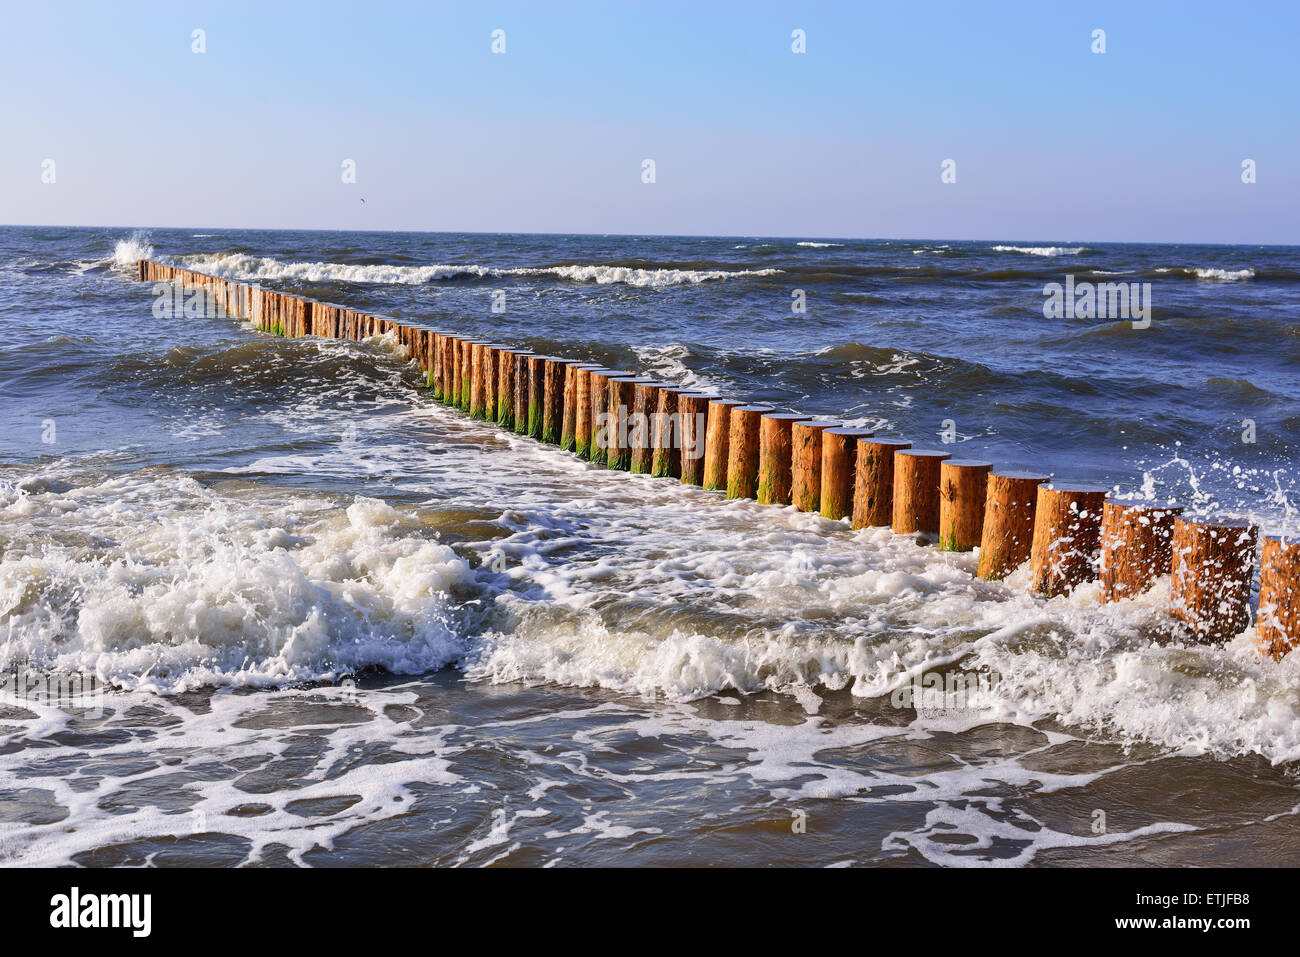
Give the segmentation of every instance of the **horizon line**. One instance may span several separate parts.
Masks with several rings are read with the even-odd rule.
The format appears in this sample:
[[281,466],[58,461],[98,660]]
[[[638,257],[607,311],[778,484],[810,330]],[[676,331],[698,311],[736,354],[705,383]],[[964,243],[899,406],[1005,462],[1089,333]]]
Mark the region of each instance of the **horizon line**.
[[1132,240],[1040,239],[996,237],[967,238],[910,236],[874,237],[799,234],[791,235],[770,235],[735,233],[660,233],[509,231],[430,229],[407,229],[392,227],[378,227],[357,229],[316,227],[294,227],[164,226],[31,223],[2,223],[0,229],[27,229],[126,230],[206,230],[234,232],[372,233],[389,233],[423,235],[540,236],[550,237],[688,239],[769,239],[799,241],[837,241],[866,243],[895,242],[993,243],[998,242],[1034,243],[1044,245],[1120,245],[1260,247],[1265,248],[1300,248],[1300,243]]

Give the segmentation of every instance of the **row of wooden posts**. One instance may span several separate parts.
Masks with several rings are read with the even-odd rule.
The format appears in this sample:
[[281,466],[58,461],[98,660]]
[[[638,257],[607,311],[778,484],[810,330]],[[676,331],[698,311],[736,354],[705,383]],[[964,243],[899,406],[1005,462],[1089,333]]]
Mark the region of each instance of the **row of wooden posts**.
[[[176,282],[214,297],[221,309],[275,335],[359,339],[392,333],[419,365],[434,398],[521,435],[558,446],[595,465],[671,479],[770,505],[786,505],[860,528],[886,526],[901,534],[924,533],[948,551],[980,550],[977,575],[999,580],[1029,561],[1031,591],[1048,598],[1066,594],[1087,581],[1098,580],[1101,602],[1133,598],[1149,590],[1161,576],[1171,575],[1170,610],[1182,626],[1169,634],[1201,641],[1225,642],[1249,627],[1259,528],[1237,519],[1185,515],[1174,505],[1108,500],[1104,487],[1055,483],[1046,474],[997,470],[988,462],[960,458],[829,421],[672,386],[627,372],[397,322],[347,308],[143,260],[138,265],[140,280]],[[1272,534],[1264,537],[1259,576],[1258,646],[1278,660],[1300,641],[1300,542]]]

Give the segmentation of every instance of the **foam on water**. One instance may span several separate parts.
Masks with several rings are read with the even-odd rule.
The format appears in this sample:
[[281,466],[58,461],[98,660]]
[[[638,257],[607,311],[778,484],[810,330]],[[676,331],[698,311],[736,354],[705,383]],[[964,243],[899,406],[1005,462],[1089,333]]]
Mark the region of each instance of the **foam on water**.
[[238,254],[182,256],[181,262],[186,268],[225,278],[245,280],[292,280],[312,282],[339,281],[380,284],[419,284],[461,278],[551,276],[580,283],[619,284],[641,287],[667,286],[746,277],[761,277],[779,274],[779,269],[697,270],[668,268],[650,269],[597,264],[532,267],[495,268],[473,264],[411,266],[314,262],[281,262],[273,258]]
[[[1025,862],[1069,848],[1084,852],[1210,826],[1174,797],[1139,820],[1098,836],[1042,811],[1040,799],[1089,801],[1165,760],[1272,777],[1286,806],[1244,812],[1247,824],[1295,814],[1285,776],[1300,752],[1300,660],[1261,660],[1248,631],[1221,648],[1159,644],[1169,582],[1135,601],[1102,606],[1093,585],[1048,603],[1029,597],[1023,571],[1001,584],[975,577],[977,556],[942,553],[907,538],[602,469],[423,401],[392,337],[367,343],[269,341],[227,322],[151,325],[140,311],[147,342],[108,356],[79,384],[58,368],[59,390],[83,389],[81,423],[118,402],[116,427],[73,448],[78,419],[61,420],[57,460],[32,438],[0,466],[0,667],[95,674],[114,688],[102,720],[12,697],[0,704],[1,858],[56,863],[142,859],[167,844],[238,835],[228,861],[313,861],[324,846],[345,862],[382,850],[405,863],[587,862],[749,827],[766,836],[797,807],[831,800],[849,832],[834,861]],[[879,330],[852,326],[823,299],[815,319],[760,344],[711,340],[716,323],[682,324],[653,344],[609,332],[636,367],[683,385],[751,394],[774,367],[794,403],[877,425],[887,409],[910,436],[934,427],[902,410],[934,390],[953,397],[970,378],[941,342],[903,341],[931,315],[921,287]],[[461,267],[328,263],[351,254],[290,236],[295,257],[190,257],[250,277],[390,284],[351,295],[403,316],[425,307],[412,283],[512,274],[550,276],[560,313],[596,292],[576,283],[673,284],[712,316],[702,279],[764,274],[765,251],[724,270],[685,247],[640,259],[624,246],[618,261],[689,269],[588,265],[491,270],[492,248],[467,247]],[[1284,459],[1207,458],[1145,439],[1119,465],[1142,484],[1117,494],[1162,497],[1175,488],[1194,509],[1248,513],[1271,529],[1296,515]],[[1214,366],[1187,377],[1236,408],[1286,395],[1285,381],[1250,368]],[[997,677],[963,704],[893,705],[892,697],[924,678],[954,672]],[[1259,282],[1210,290],[1192,268],[1174,273],[1188,297],[1248,297],[1270,279],[1268,258],[1189,254],[1237,279],[1242,257],[1259,265]],[[915,379],[915,389],[828,393],[828,383],[885,375]],[[112,264],[127,272],[150,240],[142,234],[120,241]],[[39,350],[74,351],[44,318],[31,339]],[[762,283],[717,285],[725,300],[763,293]],[[568,263],[565,250],[540,248],[523,262]],[[1171,254],[1158,250],[1126,272],[1144,276]],[[135,434],[121,425],[136,415],[162,428]],[[957,243],[951,261],[994,255]],[[305,687],[354,677],[362,689]],[[1126,439],[1136,423],[1100,417]],[[646,818],[647,795],[673,795]],[[406,263],[443,259],[427,245]],[[120,328],[88,323],[104,343]],[[1088,261],[1128,265],[1105,249]],[[66,280],[70,252],[50,272]],[[539,336],[571,336],[540,321]],[[113,304],[123,316],[138,288]],[[464,293],[446,284],[426,299]],[[40,272],[39,256],[12,268]],[[80,337],[81,313],[62,332]],[[594,246],[571,257],[599,261]]]
[[128,238],[117,241],[112,258],[112,262],[116,267],[134,269],[138,260],[143,259],[152,259],[154,255],[154,248],[150,241],[149,232],[136,230]]
[[450,621],[446,592],[469,577],[464,559],[421,532],[413,517],[376,500],[359,498],[346,508],[329,508],[302,498],[230,500],[184,477],[123,477],[65,490],[32,492],[14,485],[0,486],[0,517],[24,528],[8,540],[0,564],[0,612],[8,627],[0,643],[0,667],[28,666],[87,673],[118,686],[172,693],[206,685],[280,686],[305,680],[330,680],[360,668],[379,666],[398,673],[423,673],[455,661],[465,650]]
[[1255,278],[1256,274],[1255,270],[1251,268],[1232,269],[1212,267],[1161,267],[1154,270],[1159,274],[1168,274],[1173,273],[1188,278],[1194,278],[1207,281],[1230,282],[1242,281]]
[[996,245],[992,247],[994,251],[1003,252],[1014,252],[1029,255],[1048,257],[1067,255],[1077,255],[1085,251],[1085,247],[1037,246],[1029,246]]

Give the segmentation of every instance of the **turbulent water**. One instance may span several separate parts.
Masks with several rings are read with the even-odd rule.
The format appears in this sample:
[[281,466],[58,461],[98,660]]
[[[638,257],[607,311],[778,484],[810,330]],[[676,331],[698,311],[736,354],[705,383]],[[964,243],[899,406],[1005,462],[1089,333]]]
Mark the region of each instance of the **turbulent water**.
[[[1254,654],[1250,630],[1223,648],[1159,644],[1168,582],[1137,601],[1099,606],[1093,585],[1047,603],[1027,596],[1022,573],[1000,584],[974,578],[976,556],[938,552],[908,538],[588,466],[563,452],[494,429],[433,403],[396,343],[273,339],[234,319],[155,315],[153,292],[127,271],[139,255],[551,353],[588,359],[937,445],[949,437],[960,454],[1253,518],[1270,532],[1293,526],[1295,438],[1300,435],[1300,251],[1294,248],[939,241],[91,230],[8,227],[0,241],[0,859],[13,863],[501,864],[857,864],[1300,863],[1300,656],[1275,665]],[[1044,316],[1044,284],[1076,282],[1150,282],[1150,323]],[[977,694],[910,699],[899,693],[930,676],[979,680]]]

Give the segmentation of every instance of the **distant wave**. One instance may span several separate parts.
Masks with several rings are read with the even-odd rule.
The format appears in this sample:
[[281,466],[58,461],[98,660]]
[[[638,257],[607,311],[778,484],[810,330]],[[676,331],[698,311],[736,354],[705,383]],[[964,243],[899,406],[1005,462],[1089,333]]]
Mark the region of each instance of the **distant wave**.
[[804,247],[818,248],[837,247],[843,247],[845,244],[825,242],[801,241],[796,243],[797,246]]
[[560,265],[540,267],[494,268],[473,264],[434,264],[422,266],[368,265],[316,262],[281,263],[273,258],[234,254],[183,257],[184,265],[197,271],[228,278],[269,280],[288,279],[315,282],[340,281],[379,284],[421,284],[464,277],[551,276],[578,282],[601,284],[622,284],[641,287],[667,286],[744,277],[776,275],[782,271],[777,269],[741,270],[700,270],[669,268],[651,269],[610,265]]
[[571,280],[601,284],[622,283],[635,286],[673,285],[750,276],[766,276],[779,274],[782,270],[771,268],[752,270],[707,270],[649,269],[596,265],[587,266],[569,265],[547,267],[492,270],[493,275],[554,275]]
[[1256,271],[1251,268],[1245,268],[1233,270],[1211,267],[1160,267],[1153,271],[1158,274],[1173,274],[1186,278],[1194,278],[1209,281],[1220,281],[1227,282],[1238,281],[1256,278]]
[[1086,247],[1035,246],[1028,247],[1004,245],[996,245],[992,247],[994,251],[1005,252],[1015,252],[1030,255],[1045,256],[1077,255],[1085,251]]

